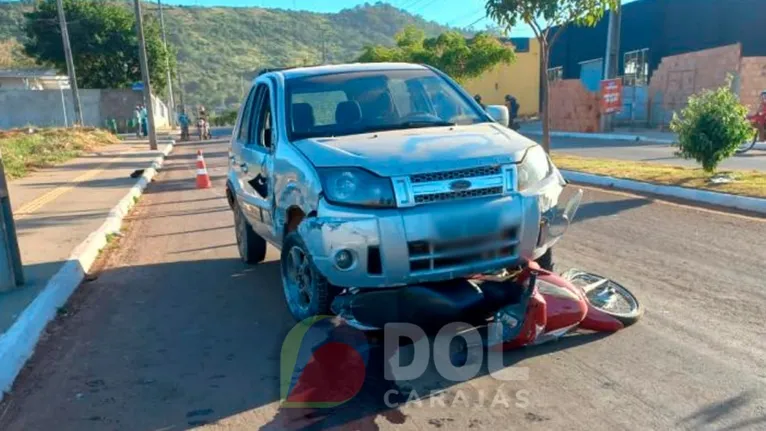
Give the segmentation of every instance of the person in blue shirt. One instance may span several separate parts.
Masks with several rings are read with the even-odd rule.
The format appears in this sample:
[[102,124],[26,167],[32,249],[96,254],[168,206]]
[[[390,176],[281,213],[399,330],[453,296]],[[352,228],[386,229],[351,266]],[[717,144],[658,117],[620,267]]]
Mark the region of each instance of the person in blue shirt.
[[178,122],[181,127],[181,140],[188,140],[189,136],[189,130],[190,120],[186,113],[182,110],[179,115]]
[[141,121],[142,133],[144,137],[148,136],[148,112],[146,106],[142,105],[141,110]]

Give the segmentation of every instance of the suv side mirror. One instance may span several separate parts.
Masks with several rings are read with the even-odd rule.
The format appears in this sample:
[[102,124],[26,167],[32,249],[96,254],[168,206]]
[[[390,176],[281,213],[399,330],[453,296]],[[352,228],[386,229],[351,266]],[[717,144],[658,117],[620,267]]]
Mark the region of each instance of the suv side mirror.
[[498,123],[507,128],[509,124],[509,112],[507,107],[502,105],[490,105],[486,107],[486,112]]

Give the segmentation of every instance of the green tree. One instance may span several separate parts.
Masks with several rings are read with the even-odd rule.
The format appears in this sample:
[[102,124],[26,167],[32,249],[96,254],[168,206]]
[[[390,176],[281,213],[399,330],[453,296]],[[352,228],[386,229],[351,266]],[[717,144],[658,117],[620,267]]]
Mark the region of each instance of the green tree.
[[392,47],[380,46],[366,46],[362,54],[356,61],[363,62],[406,62],[428,64],[446,73],[459,82],[476,77],[500,63],[509,63],[514,60],[513,50],[503,44],[494,37],[484,33],[477,34],[473,39],[468,39],[460,33],[452,31],[445,32],[434,38],[426,38],[423,31],[414,26],[407,26],[395,36],[396,46]]
[[747,140],[752,139],[755,131],[747,118],[748,109],[740,103],[738,98],[731,89],[732,77],[728,76],[726,85],[714,90],[705,90],[700,93],[689,98],[687,106],[682,110],[680,116],[674,113],[670,126],[672,131],[678,134],[679,155],[687,159],[693,159],[700,163],[706,172],[713,173],[721,162],[735,153],[740,145]]
[[[141,80],[135,17],[129,8],[119,4],[92,0],[64,0],[64,9],[66,14],[74,64],[77,71],[77,80],[79,88],[122,88]],[[63,73],[67,72],[55,0],[45,0],[38,3],[33,11],[25,13],[25,31],[27,39],[24,43],[24,52],[40,63],[50,63]],[[159,24],[152,15],[146,15],[144,19],[146,47],[149,63],[150,77],[155,93],[163,94],[167,86],[167,51],[162,42]],[[174,57],[170,55],[172,68]]]
[[602,17],[607,9],[616,7],[620,0],[487,0],[486,5],[487,15],[493,19],[508,32],[517,24],[523,23],[531,27],[540,44],[542,59],[542,68],[541,72],[546,74],[542,80],[542,103],[543,140],[542,145],[546,151],[550,151],[550,132],[548,86],[547,74],[550,50],[564,29],[570,24],[589,26],[595,26]]

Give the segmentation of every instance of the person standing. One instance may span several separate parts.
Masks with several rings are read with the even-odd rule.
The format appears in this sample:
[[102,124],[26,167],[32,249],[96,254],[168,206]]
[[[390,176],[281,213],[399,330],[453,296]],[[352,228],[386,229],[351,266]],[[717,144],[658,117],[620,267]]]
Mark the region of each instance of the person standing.
[[179,113],[178,122],[181,127],[181,139],[185,141],[189,139],[189,130],[190,120],[184,110]]
[[141,110],[141,123],[142,133],[144,137],[148,137],[148,112],[146,106],[142,105]]
[[474,99],[482,108],[486,110],[486,106],[482,103],[482,97],[478,94],[477,93],[474,97]]
[[508,109],[509,113],[509,127],[514,130],[519,130],[519,125],[516,121],[519,111],[520,105],[515,97],[511,95],[507,94],[505,97],[505,104]]
[[134,112],[135,130],[137,139],[142,137],[142,122],[141,107],[140,105],[136,105]]

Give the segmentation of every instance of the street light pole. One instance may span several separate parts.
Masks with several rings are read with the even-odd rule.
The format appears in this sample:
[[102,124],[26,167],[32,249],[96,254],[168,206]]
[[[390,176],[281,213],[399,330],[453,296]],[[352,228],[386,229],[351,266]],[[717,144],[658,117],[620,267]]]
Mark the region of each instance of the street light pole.
[[159,9],[160,22],[163,42],[166,52],[167,81],[170,107],[170,125],[175,128],[176,120],[175,118],[176,110],[174,99],[172,80],[172,75],[170,65],[170,53],[167,42],[165,29],[163,9],[161,0],[157,0]]
[[143,23],[140,0],[134,0],[139,48],[139,58],[142,75],[144,100],[147,102],[147,118],[150,147],[151,150],[157,150],[157,141],[154,116],[154,110],[152,96],[150,79],[145,44]]
[[60,27],[68,75],[72,92],[75,116],[74,123],[82,126],[83,122],[78,87],[76,77],[76,73],[74,65],[67,25],[63,3],[63,0],[57,0],[57,8]]

